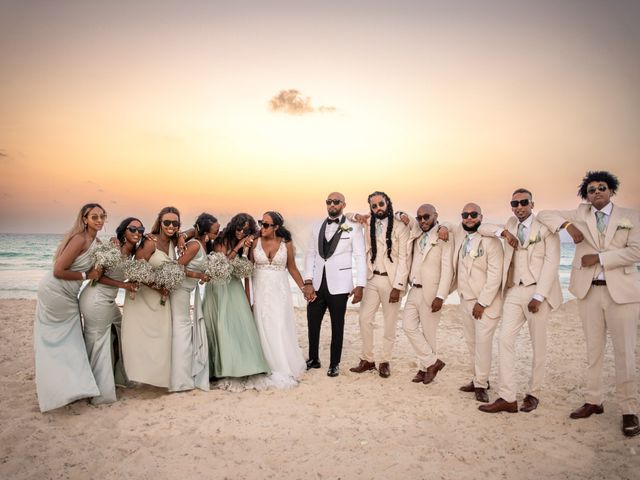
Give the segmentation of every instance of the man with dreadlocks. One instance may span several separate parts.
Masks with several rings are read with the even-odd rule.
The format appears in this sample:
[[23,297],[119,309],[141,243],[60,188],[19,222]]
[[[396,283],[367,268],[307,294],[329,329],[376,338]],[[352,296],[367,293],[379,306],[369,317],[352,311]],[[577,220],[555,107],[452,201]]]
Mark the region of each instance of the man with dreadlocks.
[[371,215],[365,222],[368,228],[365,238],[368,274],[359,315],[360,331],[362,343],[362,352],[360,363],[349,371],[360,373],[375,369],[373,346],[373,330],[375,316],[379,306],[382,305],[384,328],[382,351],[378,371],[381,377],[386,378],[390,376],[390,363],[396,336],[396,327],[400,305],[400,298],[404,294],[407,284],[408,269],[407,252],[409,233],[409,228],[401,222],[394,222],[394,214],[392,202],[386,193],[377,191],[369,195],[368,200]]
[[570,279],[569,291],[577,298],[579,314],[583,324],[587,350],[586,403],[571,413],[570,418],[579,419],[603,413],[603,398],[602,375],[605,348],[608,329],[613,344],[616,376],[616,389],[622,411],[622,433],[630,437],[640,434],[640,425],[638,421],[638,393],[635,368],[635,352],[640,306],[640,277],[636,265],[640,260],[640,216],[637,211],[614,205],[610,200],[620,186],[616,176],[606,171],[588,171],[578,188],[578,195],[587,202],[570,211],[542,211],[537,218],[553,232],[564,227],[576,244],[575,254]]

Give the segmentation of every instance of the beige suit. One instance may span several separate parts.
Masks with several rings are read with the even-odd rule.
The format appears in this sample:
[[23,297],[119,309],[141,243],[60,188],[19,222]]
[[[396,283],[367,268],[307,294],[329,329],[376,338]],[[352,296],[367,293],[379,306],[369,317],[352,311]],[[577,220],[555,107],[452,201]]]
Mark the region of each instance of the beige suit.
[[[638,394],[635,373],[635,353],[638,319],[640,312],[640,275],[635,265],[640,259],[640,215],[634,210],[613,206],[606,228],[602,234],[598,231],[596,218],[589,204],[581,204],[575,211],[546,211],[538,213],[538,219],[553,231],[557,231],[565,221],[569,221],[584,234],[584,240],[576,245],[575,257],[572,266],[569,291],[578,298],[578,306],[587,344],[587,373],[586,402],[599,405],[603,401],[602,374],[607,328],[612,339],[616,372],[616,388],[620,401],[623,414],[638,414]],[[602,263],[589,267],[581,267],[581,258],[588,254],[598,254]],[[606,282],[603,286],[591,285],[594,279],[603,277]]]
[[[402,295],[405,291],[407,286],[408,267],[407,262],[407,249],[409,234],[409,228],[399,221],[394,221],[391,237],[392,242],[391,257],[392,261],[387,257],[386,236],[386,226],[379,237],[376,234],[377,250],[375,265],[371,261],[371,242],[369,224],[370,218],[364,230],[366,257],[368,269],[367,281],[363,294],[359,315],[360,330],[362,342],[362,359],[374,363],[373,341],[374,319],[379,306],[381,305],[384,321],[384,327],[382,351],[380,362],[390,362],[396,337],[396,326],[401,302],[389,303],[389,296],[393,288],[400,290]],[[388,275],[378,275],[373,273],[377,266]]]
[[[528,326],[533,350],[532,370],[528,393],[538,398],[544,379],[545,371],[547,327],[549,312],[562,304],[562,295],[558,273],[560,258],[560,246],[559,235],[551,232],[532,215],[530,228],[524,243],[516,250],[504,241],[504,258],[502,272],[502,290],[504,300],[499,345],[499,396],[510,403],[516,401],[515,358],[515,344],[519,331],[526,322]],[[517,238],[518,222],[517,217],[511,217],[504,228]],[[534,295],[543,300],[536,314],[529,312],[528,305]],[[499,227],[490,225],[482,225],[478,231],[483,235],[494,236]]]
[[412,254],[408,256],[409,280],[412,285],[418,284],[420,287],[413,286],[409,291],[403,314],[403,329],[416,353],[419,369],[423,371],[435,363],[438,357],[436,347],[436,332],[443,310],[434,313],[431,309],[431,305],[436,296],[445,300],[448,295],[453,276],[453,266],[452,262],[453,242],[444,242],[438,239],[437,224],[428,232],[425,246],[421,250],[420,243],[423,233],[418,224],[412,220],[408,246],[408,251]]
[[[500,240],[494,238],[482,237],[478,232],[470,243],[469,252],[466,256],[462,248],[465,240],[466,233],[459,224],[454,229],[454,248],[453,255],[454,277],[452,288],[458,290],[462,312],[463,331],[474,364],[474,385],[478,388],[487,388],[491,365],[492,345],[493,336],[499,320],[502,306],[501,285],[503,258],[503,250]],[[481,318],[477,321],[471,313],[476,301],[486,307]]]

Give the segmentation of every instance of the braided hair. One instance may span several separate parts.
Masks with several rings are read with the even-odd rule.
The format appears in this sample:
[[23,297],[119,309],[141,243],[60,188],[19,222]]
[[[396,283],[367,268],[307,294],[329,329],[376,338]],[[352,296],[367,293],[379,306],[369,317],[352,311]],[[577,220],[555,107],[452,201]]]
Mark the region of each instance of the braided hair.
[[[368,202],[370,205],[371,198],[375,196],[382,196],[387,204],[386,216],[388,220],[386,235],[387,256],[393,264],[393,261],[391,257],[392,243],[392,238],[391,240],[394,220],[394,213],[391,200],[385,192],[375,191],[368,196]],[[370,225],[371,253],[371,263],[374,264],[377,254],[377,248],[375,222],[377,218],[374,214],[370,207],[371,218]]]

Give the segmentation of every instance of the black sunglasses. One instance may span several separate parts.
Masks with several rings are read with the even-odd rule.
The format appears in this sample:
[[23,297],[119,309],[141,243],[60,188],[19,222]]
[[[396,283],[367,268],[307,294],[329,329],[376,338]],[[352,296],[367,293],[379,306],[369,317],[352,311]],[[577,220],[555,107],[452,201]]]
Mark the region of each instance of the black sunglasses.
[[587,189],[587,193],[592,194],[596,192],[596,190],[601,191],[599,192],[604,192],[606,191],[608,187],[604,185],[600,185],[597,187],[591,187]]
[[431,215],[430,214],[427,214],[423,215],[418,215],[415,217],[418,222],[419,222],[422,220],[427,221],[430,219]]
[[342,201],[338,199],[327,199],[326,201],[326,205],[334,205],[336,206],[342,203]]
[[510,201],[510,204],[512,208],[515,208],[519,206],[517,205],[525,206],[529,205],[530,201],[529,199],[524,199],[520,200],[514,200]]
[[264,222],[260,221],[258,222],[261,227],[266,229],[277,226],[273,223]]
[[383,201],[381,201],[376,204],[377,203],[371,203],[370,206],[372,209],[378,207],[378,208],[382,208],[387,204]]
[[471,219],[476,219],[479,215],[479,213],[475,211],[471,211],[473,212],[463,212],[462,211],[461,216],[463,219],[467,219],[469,217],[473,218]]
[[134,227],[130,226],[126,228],[130,233],[139,233],[140,235],[144,234],[145,228],[143,227]]
[[172,227],[178,228],[180,225],[180,221],[174,220],[163,220],[162,223],[165,227],[174,226]]

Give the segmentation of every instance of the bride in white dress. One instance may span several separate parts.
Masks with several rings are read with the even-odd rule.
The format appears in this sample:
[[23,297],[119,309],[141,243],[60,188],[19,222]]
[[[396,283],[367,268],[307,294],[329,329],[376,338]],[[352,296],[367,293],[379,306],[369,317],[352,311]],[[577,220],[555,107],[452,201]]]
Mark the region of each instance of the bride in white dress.
[[264,214],[259,223],[261,227],[260,238],[253,244],[253,256],[255,267],[253,276],[254,300],[254,315],[264,354],[272,373],[268,378],[268,383],[278,388],[287,388],[297,385],[300,374],[306,370],[306,364],[301,350],[299,346],[292,298],[288,278],[289,273],[301,289],[304,281],[295,264],[294,251],[291,239],[291,235],[283,225],[284,221],[279,213],[271,211]]

